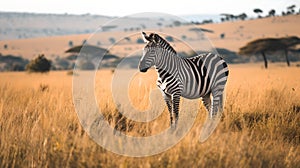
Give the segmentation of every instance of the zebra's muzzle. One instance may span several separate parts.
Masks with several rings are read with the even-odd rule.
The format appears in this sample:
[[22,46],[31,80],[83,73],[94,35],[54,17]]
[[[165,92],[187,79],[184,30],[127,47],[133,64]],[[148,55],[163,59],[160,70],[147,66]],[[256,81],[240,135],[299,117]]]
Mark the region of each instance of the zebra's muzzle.
[[146,71],[150,68],[144,68],[139,70],[141,71],[139,72],[148,72]]

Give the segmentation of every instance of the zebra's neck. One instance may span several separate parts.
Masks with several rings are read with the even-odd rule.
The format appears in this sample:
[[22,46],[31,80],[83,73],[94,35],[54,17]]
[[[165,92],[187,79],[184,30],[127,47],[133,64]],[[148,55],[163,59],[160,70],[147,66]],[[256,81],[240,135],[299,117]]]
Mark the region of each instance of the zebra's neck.
[[169,51],[165,49],[162,48],[157,50],[157,54],[156,58],[155,67],[158,72],[163,71],[165,71],[172,74],[177,74],[178,68],[181,65],[179,65],[182,61],[180,57],[178,57],[176,53]]

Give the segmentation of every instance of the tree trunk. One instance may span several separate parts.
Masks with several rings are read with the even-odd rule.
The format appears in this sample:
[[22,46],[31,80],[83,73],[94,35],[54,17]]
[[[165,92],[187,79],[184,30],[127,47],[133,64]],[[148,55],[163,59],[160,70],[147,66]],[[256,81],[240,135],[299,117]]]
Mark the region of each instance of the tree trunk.
[[287,63],[288,67],[290,66],[290,63],[288,55],[288,50],[286,48],[284,51]]
[[261,53],[263,57],[264,61],[264,65],[266,69],[268,68],[268,64],[266,56],[263,50]]

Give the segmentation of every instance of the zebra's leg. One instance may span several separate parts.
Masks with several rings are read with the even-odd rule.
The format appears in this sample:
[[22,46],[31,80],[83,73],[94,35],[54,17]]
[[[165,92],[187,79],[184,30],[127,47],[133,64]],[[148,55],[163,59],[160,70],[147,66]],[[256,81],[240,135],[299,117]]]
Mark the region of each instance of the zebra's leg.
[[179,110],[180,98],[180,94],[174,94],[172,97],[173,107],[173,111],[175,118],[175,129],[176,127],[178,122],[179,114]]
[[165,93],[163,93],[163,96],[165,101],[167,105],[170,116],[170,126],[172,126],[173,121],[172,106],[172,101],[171,96]]
[[211,93],[208,93],[208,94],[202,97],[202,100],[205,107],[208,113],[209,114],[210,114],[211,102]]
[[213,96],[211,108],[210,115],[211,118],[216,117],[221,117],[220,115],[222,114],[223,110],[223,97],[224,85],[220,85],[220,86],[215,88],[215,89],[212,90],[212,98]]
[[204,123],[203,127],[202,128],[200,138],[200,142],[204,142],[213,132],[219,123],[223,109],[223,89],[219,90],[219,89],[215,90],[212,90],[212,96],[211,105],[209,113],[209,115]]

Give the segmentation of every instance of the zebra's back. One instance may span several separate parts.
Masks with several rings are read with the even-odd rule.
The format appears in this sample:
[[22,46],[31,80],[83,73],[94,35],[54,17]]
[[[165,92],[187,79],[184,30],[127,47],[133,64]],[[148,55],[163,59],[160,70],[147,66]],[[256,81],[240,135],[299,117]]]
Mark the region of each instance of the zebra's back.
[[213,87],[216,87],[216,85],[225,85],[226,83],[229,72],[226,62],[219,55],[210,53],[202,54],[191,58],[186,58],[184,59],[186,63],[187,67],[184,67],[182,71],[182,76],[180,77],[183,82],[183,89],[182,96],[186,98],[197,98],[202,97],[210,93]]

